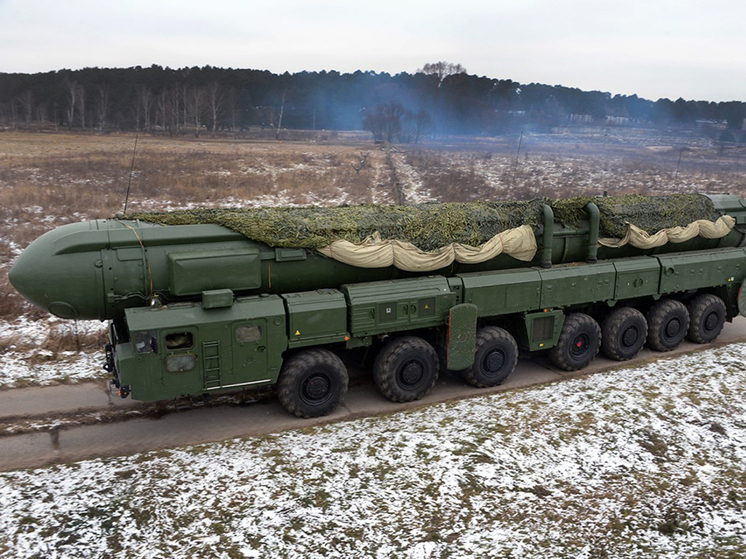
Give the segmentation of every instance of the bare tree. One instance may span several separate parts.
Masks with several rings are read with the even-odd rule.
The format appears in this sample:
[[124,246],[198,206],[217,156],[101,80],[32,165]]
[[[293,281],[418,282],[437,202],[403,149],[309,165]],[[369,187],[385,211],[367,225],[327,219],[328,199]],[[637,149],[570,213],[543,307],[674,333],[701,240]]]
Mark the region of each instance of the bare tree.
[[11,125],[13,129],[17,129],[18,113],[17,101],[14,97],[8,102],[10,113],[11,121]]
[[168,104],[169,106],[170,97],[167,90],[162,89],[157,96],[157,108],[156,123],[158,120],[158,116],[160,116],[161,127],[162,131],[167,129],[167,122],[169,110]]
[[39,123],[42,130],[45,126],[47,118],[47,112],[48,108],[47,103],[40,103],[36,105],[37,119]]
[[195,128],[195,136],[198,136],[202,125],[201,122],[202,112],[204,107],[205,91],[203,88],[194,88],[191,90],[190,103],[190,108]]
[[139,101],[142,107],[144,124],[144,130],[149,133],[151,129],[151,116],[153,105],[153,94],[150,89],[143,85],[139,89],[138,93]]
[[238,113],[238,93],[235,87],[229,87],[226,97],[226,102],[228,114],[230,119],[230,123],[231,131],[235,131],[237,129]]
[[71,80],[66,80],[66,84],[68,95],[67,120],[68,128],[72,129],[76,112],[76,105],[78,97],[77,92],[78,87],[76,82]]
[[280,129],[281,131],[285,104],[289,96],[289,90],[286,88],[284,88],[280,96],[280,105],[279,110],[277,114],[276,125],[276,139],[279,139]]
[[371,109],[367,110],[362,124],[364,129],[372,132],[374,136],[374,140],[379,143],[384,142],[390,143],[401,134],[402,128],[402,120],[406,113],[404,106],[400,103],[394,101],[383,104],[379,104]]
[[414,121],[414,143],[418,143],[422,137],[430,132],[432,125],[432,120],[429,112],[421,108],[414,116],[413,123]]
[[31,91],[27,90],[21,95],[19,99],[24,115],[24,120],[26,129],[30,128],[33,117],[33,113],[34,103],[33,95]]
[[97,86],[96,110],[98,121],[99,130],[103,132],[107,125],[107,117],[109,109],[109,104],[110,86],[106,82]]
[[169,107],[170,117],[169,134],[173,131],[178,132],[180,129],[180,113],[181,101],[180,87],[177,85],[170,90],[170,100]]
[[444,61],[440,61],[435,63],[428,63],[423,66],[423,68],[417,70],[418,73],[422,73],[428,75],[435,75],[438,79],[438,87],[440,87],[446,78],[449,76],[457,74],[466,73],[466,69],[460,64],[449,63]]
[[84,86],[81,85],[76,87],[76,95],[78,99],[78,104],[80,108],[79,112],[81,125],[81,129],[85,130],[86,126],[86,95]]
[[183,113],[183,117],[182,126],[186,129],[188,125],[188,107],[190,106],[191,90],[185,82],[180,89]]
[[212,129],[212,136],[215,138],[218,119],[221,115],[223,109],[224,97],[223,89],[217,81],[214,81],[209,84],[207,94],[208,92],[208,103],[210,112]]

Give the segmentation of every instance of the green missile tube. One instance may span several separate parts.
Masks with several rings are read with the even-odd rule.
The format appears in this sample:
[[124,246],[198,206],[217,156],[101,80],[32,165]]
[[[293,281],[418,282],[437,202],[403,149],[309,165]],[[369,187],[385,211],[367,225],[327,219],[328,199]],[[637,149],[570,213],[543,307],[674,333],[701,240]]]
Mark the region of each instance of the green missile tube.
[[454,264],[444,269],[417,274],[393,268],[361,268],[348,265],[303,248],[278,248],[254,241],[221,225],[209,224],[163,226],[134,220],[98,220],[62,226],[46,233],[31,243],[16,260],[9,273],[9,280],[18,292],[34,305],[63,319],[122,319],[126,308],[200,299],[204,291],[229,288],[238,296],[266,293],[284,293],[338,287],[344,284],[427,275],[451,276],[464,273],[577,262],[582,263],[614,258],[741,246],[746,242],[742,227],[746,222],[746,202],[737,195],[709,195],[718,214],[734,216],[738,225],[726,236],[719,239],[694,238],[684,243],[671,243],[655,249],[641,250],[628,245],[620,248],[597,247],[598,209],[586,207],[587,218],[571,227],[551,221],[551,211],[544,211],[544,221],[535,231],[538,249],[532,262],[522,262],[504,254],[480,264]]

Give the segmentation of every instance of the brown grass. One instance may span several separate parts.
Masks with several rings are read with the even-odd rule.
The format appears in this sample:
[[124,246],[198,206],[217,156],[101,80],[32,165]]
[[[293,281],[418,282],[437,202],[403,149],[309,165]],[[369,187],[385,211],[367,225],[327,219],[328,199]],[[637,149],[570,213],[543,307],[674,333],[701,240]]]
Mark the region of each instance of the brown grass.
[[[139,137],[128,210],[146,211],[209,205],[363,203],[393,203],[404,192],[415,192],[405,181],[413,181],[439,201],[464,201],[484,199],[529,199],[538,196],[562,197],[580,194],[602,194],[693,192],[727,192],[746,195],[745,147],[721,148],[701,142],[654,136],[649,132],[614,132],[617,136],[543,135],[522,137],[520,151],[517,137],[448,139],[424,146],[397,146],[394,169],[383,150],[359,134],[328,132],[298,134],[283,131],[278,142],[271,135],[265,140]],[[7,320],[23,315],[42,319],[43,313],[34,310],[9,286],[7,271],[18,250],[46,231],[63,223],[107,217],[122,211],[132,159],[134,136],[26,133],[0,133],[0,319]],[[71,345],[66,333],[45,342],[46,347]],[[75,340],[74,346],[96,344],[98,340]],[[366,153],[365,166],[356,170]]]

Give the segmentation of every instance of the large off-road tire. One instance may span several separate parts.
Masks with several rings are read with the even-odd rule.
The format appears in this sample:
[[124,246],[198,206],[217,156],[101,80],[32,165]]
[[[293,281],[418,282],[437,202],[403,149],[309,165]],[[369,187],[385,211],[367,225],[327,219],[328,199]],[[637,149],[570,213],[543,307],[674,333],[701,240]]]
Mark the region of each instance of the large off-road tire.
[[721,298],[715,295],[709,294],[701,294],[692,299],[688,306],[688,310],[690,317],[690,322],[687,336],[689,340],[701,344],[713,341],[721,332],[725,322],[727,313],[725,304]]
[[591,317],[583,313],[572,313],[566,317],[556,346],[551,349],[549,353],[550,360],[559,368],[569,371],[579,370],[587,366],[595,357],[599,351],[601,343],[601,329],[596,321]]
[[682,342],[688,331],[690,319],[687,309],[680,301],[673,299],[662,299],[654,304],[647,313],[648,333],[647,344],[651,349],[662,352],[672,351]]
[[420,399],[426,395],[435,383],[439,372],[439,358],[434,348],[427,341],[415,336],[403,336],[390,342],[379,352],[374,364],[374,381],[380,392],[388,399],[395,402],[406,402]]
[[514,371],[518,358],[518,347],[512,335],[502,328],[496,327],[484,327],[477,332],[476,339],[475,361],[473,365],[462,372],[463,379],[470,385],[481,388],[495,386],[500,384]]
[[636,356],[645,344],[648,331],[647,321],[642,313],[635,308],[627,307],[615,309],[604,321],[602,327],[602,338],[601,351],[606,357],[619,361],[629,360]]
[[280,401],[288,412],[299,417],[308,418],[326,415],[335,410],[347,392],[348,384],[348,375],[346,367],[338,356],[326,349],[310,349],[301,351],[288,359],[283,366],[278,380],[277,391]]

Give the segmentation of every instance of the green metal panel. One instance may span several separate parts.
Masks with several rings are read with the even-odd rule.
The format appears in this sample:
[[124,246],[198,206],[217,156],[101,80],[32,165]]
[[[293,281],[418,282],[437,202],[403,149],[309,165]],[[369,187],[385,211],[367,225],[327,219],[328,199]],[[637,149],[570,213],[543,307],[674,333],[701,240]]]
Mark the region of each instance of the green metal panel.
[[[137,387],[138,392],[132,396],[142,400],[155,400],[238,386],[263,385],[275,383],[282,363],[282,353],[287,349],[287,329],[284,303],[280,297],[273,295],[238,298],[233,306],[206,310],[198,303],[175,304],[157,309],[143,308],[126,309],[126,317],[131,339],[136,340],[138,333],[154,333],[157,337],[157,352],[140,353],[130,343],[117,346],[116,360],[121,383]],[[191,336],[189,344],[169,348],[169,336],[177,336],[182,334]]]
[[241,290],[255,289],[261,286],[261,275],[259,263],[259,250],[255,248],[243,248],[239,249],[221,249],[210,251],[180,252],[168,254],[169,282],[172,295],[180,296],[197,294],[207,290],[226,288],[236,291]]
[[220,308],[232,306],[234,302],[234,293],[229,289],[222,289],[218,290],[202,291],[202,304],[204,309]]
[[276,248],[275,251],[275,260],[278,262],[303,261],[307,259],[307,254],[305,250],[301,248]]
[[447,278],[438,276],[417,278],[367,283],[341,286],[349,303],[350,330],[354,336],[363,336],[409,329],[442,325],[446,323],[448,311],[454,303],[456,296],[451,292]]
[[347,329],[347,305],[344,295],[336,289],[323,289],[314,291],[286,294],[282,296],[287,307],[289,348],[346,341],[349,336]]
[[539,271],[542,281],[541,303],[538,307],[547,308],[558,307],[613,299],[616,275],[616,271],[612,263],[565,265]]
[[479,316],[496,316],[535,309],[540,306],[541,276],[536,269],[496,272],[485,272],[459,275],[463,282],[464,288],[464,302],[474,304],[478,307]]
[[517,327],[515,330],[516,338],[519,347],[531,351],[536,351],[550,348],[555,346],[559,337],[564,321],[564,313],[559,310],[554,311],[545,311],[525,314],[519,317]]
[[641,257],[639,258],[634,258],[615,260],[613,263],[617,273],[616,287],[614,295],[615,299],[620,300],[657,294],[659,286],[660,274],[661,269],[657,259],[650,257]]
[[449,312],[447,354],[447,366],[449,370],[457,371],[465,369],[474,363],[477,324],[478,306],[471,304],[460,304],[452,307]]
[[746,272],[746,257],[743,249],[726,249],[702,253],[678,253],[657,257],[662,268],[660,286],[660,293],[671,293],[706,287],[720,286],[742,281]]

